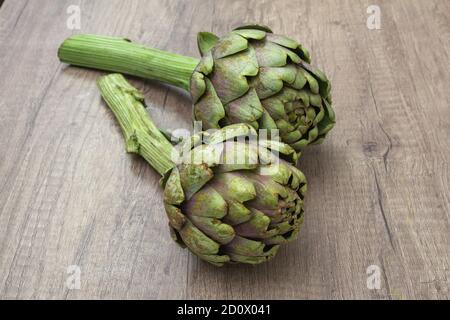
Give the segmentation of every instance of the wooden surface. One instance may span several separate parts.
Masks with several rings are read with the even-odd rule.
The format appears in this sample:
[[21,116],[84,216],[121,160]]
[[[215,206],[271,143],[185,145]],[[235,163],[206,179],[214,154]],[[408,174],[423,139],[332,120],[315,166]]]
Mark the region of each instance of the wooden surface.
[[[389,1],[109,1],[41,1],[5,0],[0,13],[0,298],[25,298],[202,299],[215,298],[234,299],[357,298],[380,299],[450,299],[450,93],[450,1]],[[338,123],[324,144],[307,150],[299,165],[310,180],[305,223],[299,240],[282,248],[275,260],[257,267],[242,266],[212,267],[175,245],[169,237],[157,174],[141,159],[125,153],[121,133],[111,113],[100,99],[94,80],[103,73],[62,65],[55,56],[58,45],[71,33],[93,33],[124,36],[148,45],[197,57],[196,32],[206,30],[222,34],[245,21],[258,21],[301,41],[311,51],[314,63],[326,71],[333,84],[333,97]],[[160,84],[132,79],[132,83],[144,91],[151,115],[160,126],[170,129],[190,127],[190,102],[187,94]],[[381,30],[370,30],[366,27],[367,7],[373,3],[381,7]],[[74,4],[81,7],[81,30],[67,29],[67,7]],[[380,269],[381,285],[379,290],[368,289],[366,269],[372,265]],[[80,267],[80,289],[70,290],[66,284],[70,264]]]

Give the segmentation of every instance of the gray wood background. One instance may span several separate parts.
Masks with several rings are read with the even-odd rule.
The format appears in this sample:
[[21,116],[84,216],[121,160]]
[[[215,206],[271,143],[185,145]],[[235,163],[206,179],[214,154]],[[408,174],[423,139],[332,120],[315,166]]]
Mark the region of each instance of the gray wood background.
[[[372,299],[448,299],[450,272],[450,94],[450,2],[442,0],[305,1],[50,1],[5,0],[0,11],[0,297],[6,299],[22,298],[80,299],[84,298],[221,299],[367,298]],[[240,266],[212,267],[175,245],[169,237],[156,173],[141,159],[125,153],[122,137],[114,119],[99,97],[94,80],[103,73],[62,65],[56,57],[57,46],[72,33],[93,33],[125,36],[142,43],[183,54],[197,56],[196,32],[208,29],[220,35],[245,21],[257,21],[269,25],[277,32],[300,40],[311,52],[316,65],[325,70],[333,84],[333,94],[338,123],[326,142],[305,152],[299,166],[309,178],[309,191],[306,208],[306,221],[298,241],[283,247],[275,260],[257,267]],[[133,79],[132,83],[145,92],[150,113],[158,124],[169,129],[190,127],[190,102],[187,95],[175,89],[155,83]],[[371,30],[366,27],[367,7],[372,4],[380,5],[381,30]],[[81,30],[69,30],[67,7],[77,4],[81,10]],[[80,267],[80,289],[69,289],[67,282],[73,274],[67,269],[72,264]],[[370,265],[381,278],[381,288],[372,290],[366,287]]]

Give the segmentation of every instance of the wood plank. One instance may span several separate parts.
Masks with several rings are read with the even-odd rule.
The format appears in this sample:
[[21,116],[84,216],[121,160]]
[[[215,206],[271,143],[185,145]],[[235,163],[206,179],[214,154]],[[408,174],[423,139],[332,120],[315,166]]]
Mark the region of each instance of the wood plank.
[[[429,298],[448,299],[450,270],[450,128],[448,84],[450,80],[450,3],[438,0],[426,1],[415,0],[377,1],[381,10],[381,30],[369,30],[366,25],[368,1],[214,1],[52,1],[5,0],[0,10],[0,97],[0,235],[0,298],[82,298],[227,299],[366,298],[370,299]],[[196,32],[206,30],[222,34],[245,21],[257,21],[271,26],[274,31],[300,40],[311,52],[315,64],[325,70],[333,84],[333,99],[338,118],[337,126],[323,145],[311,148],[304,153],[299,166],[309,179],[306,220],[298,240],[282,248],[277,258],[259,267],[229,266],[219,269],[206,264],[174,244],[169,237],[157,175],[144,161],[124,152],[122,137],[114,118],[101,100],[95,85],[95,78],[104,73],[62,65],[57,59],[56,50],[61,41],[72,33],[93,33],[122,36],[165,50],[196,56]],[[191,109],[188,95],[176,89],[149,81],[130,80],[144,92],[150,113],[157,123],[168,129],[189,128]],[[81,7],[81,30],[69,30],[66,25],[67,7],[75,4]],[[382,275],[381,290],[368,290],[366,269],[371,265],[379,266]],[[81,267],[81,289],[69,290],[66,284],[70,264]]]

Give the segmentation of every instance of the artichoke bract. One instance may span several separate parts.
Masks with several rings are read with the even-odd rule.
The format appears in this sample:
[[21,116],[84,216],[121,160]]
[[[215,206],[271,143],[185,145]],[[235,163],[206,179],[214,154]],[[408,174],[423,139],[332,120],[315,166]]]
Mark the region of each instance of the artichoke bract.
[[268,27],[257,25],[249,25],[237,28],[221,39],[210,32],[199,32],[198,37],[198,46],[202,55],[201,60],[163,51],[133,43],[127,39],[83,34],[71,36],[63,42],[58,51],[58,55],[61,61],[75,65],[124,73],[168,83],[190,91],[194,104],[193,116],[195,120],[201,121],[204,129],[217,128],[236,123],[246,123],[257,129],[279,129],[281,140],[299,151],[309,144],[321,143],[336,121],[330,96],[331,85],[325,74],[309,64],[311,60],[308,52],[302,45],[287,37],[274,34]]
[[145,111],[142,95],[118,73],[99,78],[98,85],[103,97],[115,115],[122,129],[128,151],[140,154],[162,175],[161,184],[164,189],[164,203],[173,239],[205,261],[218,266],[228,263],[258,264],[270,260],[277,252],[280,245],[296,238],[304,217],[303,203],[307,187],[305,175],[291,163],[296,161],[296,151],[286,144],[272,140],[256,139],[256,130],[248,124],[233,124],[211,132],[207,131],[194,134],[174,147],[156,127]]

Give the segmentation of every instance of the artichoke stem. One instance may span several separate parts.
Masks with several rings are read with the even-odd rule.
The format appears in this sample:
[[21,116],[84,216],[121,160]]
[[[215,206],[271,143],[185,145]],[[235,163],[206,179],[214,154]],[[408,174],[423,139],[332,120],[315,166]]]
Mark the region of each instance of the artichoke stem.
[[111,74],[98,79],[97,84],[100,90],[102,96],[120,124],[125,141],[127,152],[139,154],[159,173],[163,175],[175,166],[171,156],[176,156],[176,151],[172,145],[159,130],[148,115],[144,105],[144,99],[141,93],[135,88],[129,84],[121,74]]
[[61,61],[73,65],[98,69],[107,71],[118,72],[148,79],[156,80],[189,90],[189,84],[192,73],[199,62],[196,58],[188,57],[156,49],[150,48],[130,42],[128,39],[113,37],[92,35],[88,34],[78,34],[67,38],[61,45],[58,50],[58,56]]

